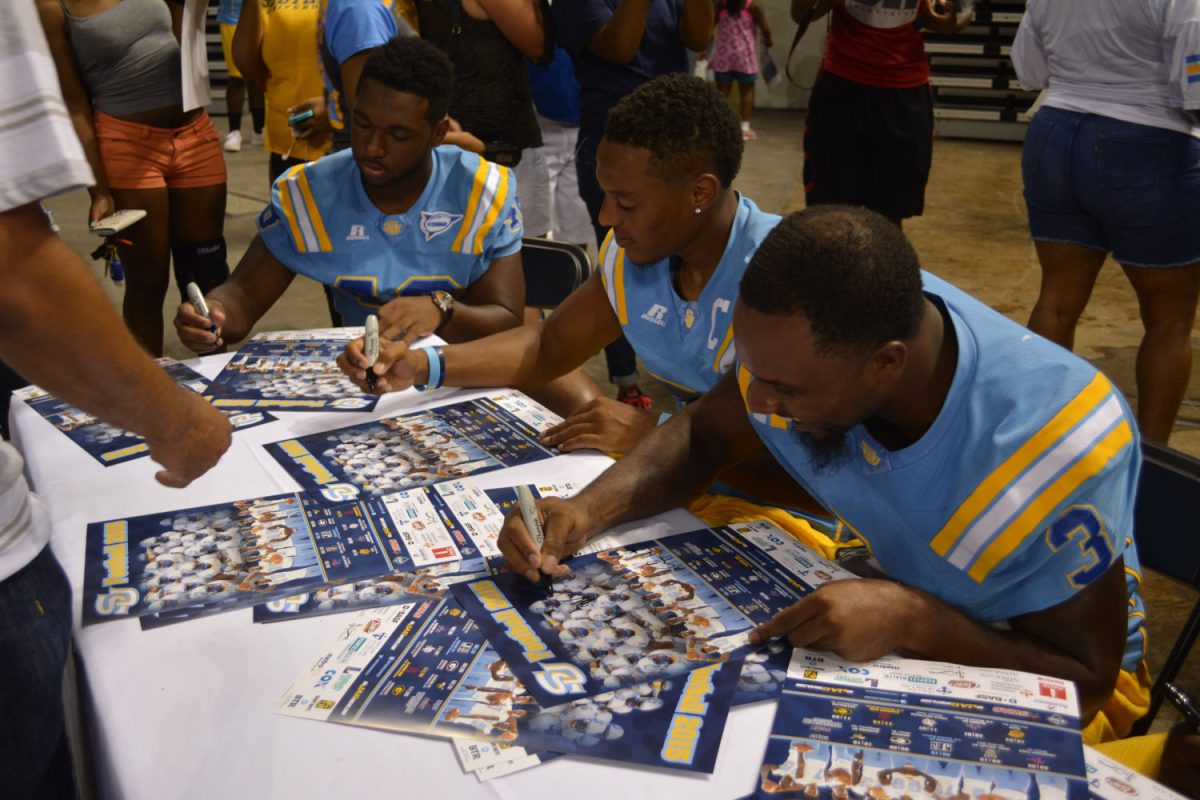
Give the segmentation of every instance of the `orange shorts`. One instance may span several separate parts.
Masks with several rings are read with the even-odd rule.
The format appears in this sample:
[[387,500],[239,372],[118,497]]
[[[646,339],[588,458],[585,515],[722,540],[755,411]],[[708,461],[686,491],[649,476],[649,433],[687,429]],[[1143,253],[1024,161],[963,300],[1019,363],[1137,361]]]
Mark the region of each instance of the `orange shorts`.
[[93,116],[101,156],[109,187],[117,189],[194,188],[223,184],[228,180],[219,136],[206,113],[190,124],[172,129],[155,127],[124,121],[98,111]]

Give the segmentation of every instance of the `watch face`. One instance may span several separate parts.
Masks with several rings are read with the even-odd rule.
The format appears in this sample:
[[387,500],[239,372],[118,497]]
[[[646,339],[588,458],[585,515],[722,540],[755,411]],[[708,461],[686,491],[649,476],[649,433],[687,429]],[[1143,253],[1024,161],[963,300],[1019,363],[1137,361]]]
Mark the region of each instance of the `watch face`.
[[433,303],[439,307],[443,311],[448,311],[453,305],[453,296],[444,290],[435,290],[431,296]]

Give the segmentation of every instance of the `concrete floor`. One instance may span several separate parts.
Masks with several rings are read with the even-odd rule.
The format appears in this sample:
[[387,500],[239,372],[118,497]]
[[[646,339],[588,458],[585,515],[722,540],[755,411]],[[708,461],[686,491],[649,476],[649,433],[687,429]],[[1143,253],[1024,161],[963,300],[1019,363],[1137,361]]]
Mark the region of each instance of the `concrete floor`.
[[[975,295],[1014,320],[1025,323],[1038,291],[1040,272],[1028,231],[1020,175],[1020,145],[1008,143],[937,140],[924,217],[908,221],[905,229],[927,268]],[[736,186],[766,210],[784,214],[803,207],[801,132],[804,118],[800,112],[761,110],[753,120],[760,139],[747,144],[743,167]],[[1076,351],[1102,369],[1136,403],[1133,363],[1141,331],[1135,297],[1115,262],[1105,267],[1077,334]],[[248,146],[239,153],[226,154],[229,178],[226,230],[231,265],[236,263],[254,235],[255,217],[268,199],[267,155]],[[1195,598],[1195,591],[1159,574],[1148,574],[1144,586],[1150,629],[1150,664],[1152,672],[1160,665]],[[308,278],[298,278],[279,303],[261,320],[256,330],[300,329],[330,324],[322,290]],[[62,229],[64,239],[85,258],[97,242],[86,232],[87,195],[81,192],[53,199],[48,203]],[[1174,447],[1200,457],[1200,376],[1195,372],[1171,442]],[[170,325],[178,300],[170,293],[164,304],[167,356],[188,357]],[[1180,682],[1192,690],[1200,689],[1200,667],[1191,663]],[[605,380],[603,357],[597,357],[584,368],[598,380]],[[109,297],[119,306],[121,289],[102,279]],[[663,409],[671,406],[665,394],[647,386]],[[1163,713],[1158,728],[1170,722],[1172,714]]]

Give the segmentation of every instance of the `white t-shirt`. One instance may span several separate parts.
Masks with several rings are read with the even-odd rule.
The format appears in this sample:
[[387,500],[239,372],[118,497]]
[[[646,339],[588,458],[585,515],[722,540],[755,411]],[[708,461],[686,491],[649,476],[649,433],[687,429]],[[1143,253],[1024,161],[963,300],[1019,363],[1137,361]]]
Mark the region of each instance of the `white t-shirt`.
[[1200,138],[1200,126],[1193,126],[1180,109],[1200,110],[1200,0],[1029,0],[1012,49],[1012,60],[1022,86],[1029,90],[1048,89],[1044,104],[1061,109],[1101,115],[1128,122],[1178,131]]
[[[0,27],[0,108],[0,214],[50,196],[92,185],[93,178],[60,92],[56,70],[33,3],[21,2],[6,5],[5,24]],[[29,563],[48,542],[51,528],[40,500],[30,492],[23,474],[23,459],[8,443],[0,443],[0,580],[6,579]],[[0,276],[2,280],[4,262],[0,259]]]

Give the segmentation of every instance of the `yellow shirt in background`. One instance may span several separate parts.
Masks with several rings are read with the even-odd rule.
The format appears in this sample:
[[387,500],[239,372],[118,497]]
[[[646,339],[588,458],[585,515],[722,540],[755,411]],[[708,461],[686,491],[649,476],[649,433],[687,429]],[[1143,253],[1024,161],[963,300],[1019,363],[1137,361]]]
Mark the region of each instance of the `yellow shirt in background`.
[[263,17],[262,57],[270,73],[265,89],[265,147],[270,152],[285,155],[291,146],[290,158],[312,161],[322,156],[328,145],[327,141],[319,147],[313,147],[303,140],[293,141],[292,131],[287,122],[287,109],[306,100],[323,95],[323,85],[319,68],[317,38],[319,0],[263,0],[261,6]]

